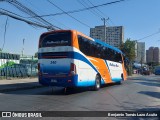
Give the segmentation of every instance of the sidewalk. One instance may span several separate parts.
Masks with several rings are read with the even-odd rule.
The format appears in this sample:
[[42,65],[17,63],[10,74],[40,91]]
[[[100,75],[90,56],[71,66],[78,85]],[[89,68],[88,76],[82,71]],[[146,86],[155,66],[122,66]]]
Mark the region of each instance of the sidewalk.
[[136,77],[143,76],[140,74],[132,74],[132,76],[128,76],[128,78]]
[[44,87],[38,83],[38,78],[25,78],[23,79],[13,79],[7,80],[9,79],[0,80],[0,92],[6,92],[18,90],[32,89],[35,88]]

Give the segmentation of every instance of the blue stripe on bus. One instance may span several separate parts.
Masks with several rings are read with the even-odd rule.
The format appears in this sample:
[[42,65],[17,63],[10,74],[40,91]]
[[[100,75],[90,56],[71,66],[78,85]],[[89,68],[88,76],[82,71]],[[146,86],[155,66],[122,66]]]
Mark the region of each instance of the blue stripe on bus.
[[111,74],[108,64],[106,60],[104,60],[106,64],[106,65],[108,68],[110,75],[111,77]]
[[95,80],[88,80],[90,81],[86,80],[84,80],[82,81],[77,83],[77,86],[81,87],[84,86],[84,87],[87,86],[91,86],[95,85]]
[[[69,87],[67,86],[74,87],[72,86],[83,87],[91,86],[95,85],[95,80],[88,80],[78,81],[78,75],[74,75],[76,76],[68,77],[59,78],[57,77],[52,78],[48,77],[50,78],[44,77],[39,77],[39,82],[44,85],[48,86],[53,85],[51,86],[56,86]],[[57,82],[51,82],[51,80],[57,80]],[[71,80],[71,82],[67,82],[67,80]]]
[[[59,78],[61,77],[56,77],[52,78],[52,77],[39,76],[39,83],[43,85],[50,86],[56,86],[69,87],[70,86],[71,87],[78,86],[77,83],[78,85],[77,79],[78,81],[78,75],[74,75],[76,76],[65,77]],[[58,82],[52,82],[52,80],[56,80]],[[68,80],[71,80],[71,82],[68,82]]]
[[73,53],[74,55],[74,59],[77,59],[82,61],[88,64],[97,72],[98,72],[95,66],[85,57],[79,53],[75,52]]
[[123,79],[121,78],[112,78],[112,81],[117,82],[121,81]]
[[114,50],[122,54],[123,54],[121,50],[108,44],[101,41],[97,39],[93,39],[96,40],[94,41],[106,47]]

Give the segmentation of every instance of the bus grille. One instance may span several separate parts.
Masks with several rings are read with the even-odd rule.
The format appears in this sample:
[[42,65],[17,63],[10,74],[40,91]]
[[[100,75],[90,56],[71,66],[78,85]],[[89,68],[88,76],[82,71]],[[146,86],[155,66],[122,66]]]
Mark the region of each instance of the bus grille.
[[65,58],[69,57],[69,53],[65,52],[57,52],[51,53],[53,52],[50,52],[46,53],[39,53],[38,55],[38,59],[52,59]]

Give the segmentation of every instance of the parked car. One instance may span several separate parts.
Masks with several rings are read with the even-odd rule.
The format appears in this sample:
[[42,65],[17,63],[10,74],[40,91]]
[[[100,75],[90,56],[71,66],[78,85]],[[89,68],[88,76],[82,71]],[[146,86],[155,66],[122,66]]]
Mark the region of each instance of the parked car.
[[38,69],[37,64],[32,64],[34,65],[28,64],[25,65],[27,69],[27,74],[30,76],[37,76],[38,72]]
[[156,67],[154,72],[156,76],[157,75],[160,75],[160,66],[159,66],[157,67]]
[[143,68],[141,72],[142,75],[150,75],[151,73],[149,69],[147,68]]

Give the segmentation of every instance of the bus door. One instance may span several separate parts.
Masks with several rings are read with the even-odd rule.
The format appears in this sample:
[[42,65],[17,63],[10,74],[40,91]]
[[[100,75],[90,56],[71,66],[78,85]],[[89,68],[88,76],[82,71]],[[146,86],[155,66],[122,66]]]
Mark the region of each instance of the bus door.
[[123,71],[122,68],[122,64],[117,62],[111,61],[107,61],[107,62],[109,69],[112,81],[116,82],[121,80],[121,78],[122,80],[121,75]]

